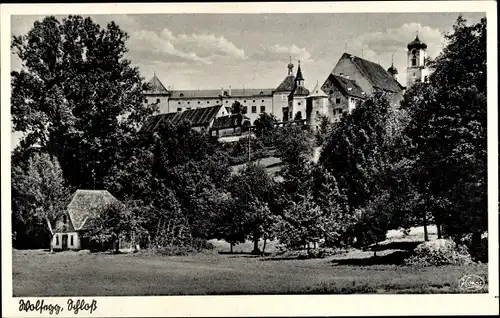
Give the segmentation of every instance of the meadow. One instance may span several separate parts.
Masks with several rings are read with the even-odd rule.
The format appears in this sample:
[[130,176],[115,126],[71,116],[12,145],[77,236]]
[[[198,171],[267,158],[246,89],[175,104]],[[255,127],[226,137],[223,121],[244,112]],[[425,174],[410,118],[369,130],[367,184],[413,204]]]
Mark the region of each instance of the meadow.
[[[85,251],[68,251],[51,254],[44,250],[13,250],[13,293],[14,297],[43,296],[94,296],[201,295],[274,294],[360,294],[372,293],[395,294],[436,293],[462,293],[458,285],[459,279],[465,275],[479,275],[487,281],[488,264],[475,264],[467,266],[449,266],[418,268],[399,265],[403,251],[393,250],[381,250],[375,259],[372,251],[352,251],[346,254],[319,259],[302,259],[273,256],[262,257],[250,255],[245,251],[251,247],[250,243],[235,247],[236,254],[229,254],[223,244],[218,243],[212,252],[186,256],[161,256],[142,252],[130,254],[92,253]],[[269,243],[270,252],[275,247]],[[487,292],[487,285],[480,292]]]

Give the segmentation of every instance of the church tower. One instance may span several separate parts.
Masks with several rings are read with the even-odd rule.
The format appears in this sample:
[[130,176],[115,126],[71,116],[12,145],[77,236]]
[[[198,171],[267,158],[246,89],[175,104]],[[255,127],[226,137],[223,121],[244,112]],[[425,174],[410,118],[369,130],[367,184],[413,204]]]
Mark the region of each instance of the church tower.
[[427,51],[426,53],[427,45],[423,42],[419,40],[418,33],[415,39],[407,45],[408,50],[407,53],[407,90],[416,83],[421,82],[427,82],[429,73],[426,63],[427,55]]
[[397,81],[399,82],[398,74],[398,70],[397,69],[394,65],[394,57],[392,56],[391,66],[387,70],[390,75]]

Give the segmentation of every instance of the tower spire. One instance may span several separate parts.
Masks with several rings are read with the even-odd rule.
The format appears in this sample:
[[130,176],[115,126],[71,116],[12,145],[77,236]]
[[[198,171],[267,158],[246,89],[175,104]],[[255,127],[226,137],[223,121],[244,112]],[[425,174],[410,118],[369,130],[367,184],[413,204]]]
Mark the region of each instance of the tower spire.
[[391,59],[391,66],[393,66],[394,58],[394,54],[392,54]]

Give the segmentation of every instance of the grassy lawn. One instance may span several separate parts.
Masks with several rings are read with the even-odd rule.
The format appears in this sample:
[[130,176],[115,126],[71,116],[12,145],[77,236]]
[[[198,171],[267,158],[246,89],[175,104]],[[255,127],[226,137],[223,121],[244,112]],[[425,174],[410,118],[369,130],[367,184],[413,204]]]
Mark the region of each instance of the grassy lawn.
[[[160,295],[212,295],[235,294],[279,294],[396,293],[459,293],[457,282],[463,275],[474,274],[481,276],[487,280],[487,264],[478,264],[466,267],[449,266],[419,269],[395,265],[366,265],[374,262],[362,262],[363,258],[369,260],[372,252],[358,252],[359,255],[344,255],[339,259],[334,257],[322,259],[300,260],[295,259],[291,260],[266,257],[258,257],[242,254],[231,255],[215,253],[173,257],[139,254],[93,254],[86,252],[62,252],[53,254],[40,250],[21,251],[13,250],[13,296],[103,296]],[[487,292],[487,287],[480,292]]]

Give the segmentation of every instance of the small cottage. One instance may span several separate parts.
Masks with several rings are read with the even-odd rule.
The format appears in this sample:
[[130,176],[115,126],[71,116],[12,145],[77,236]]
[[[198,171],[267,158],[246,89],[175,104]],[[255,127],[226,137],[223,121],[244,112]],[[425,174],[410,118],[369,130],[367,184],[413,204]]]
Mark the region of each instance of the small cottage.
[[90,223],[90,219],[103,211],[110,205],[119,201],[106,190],[84,190],[78,189],[73,195],[66,209],[55,222],[53,229],[54,235],[51,243],[54,250],[76,250],[88,248],[88,243],[82,238],[82,234],[87,230],[86,225]]

